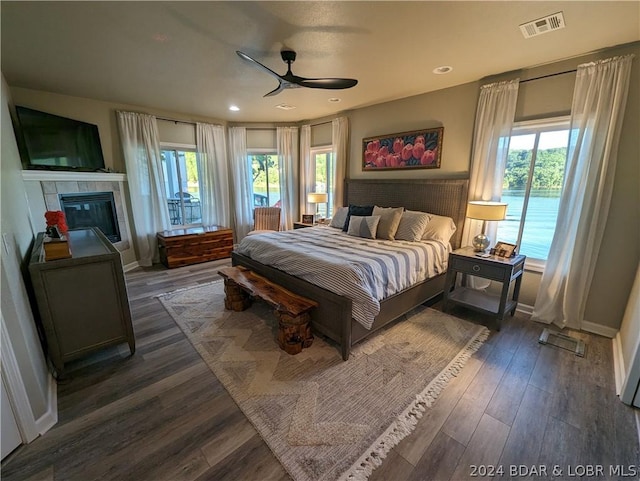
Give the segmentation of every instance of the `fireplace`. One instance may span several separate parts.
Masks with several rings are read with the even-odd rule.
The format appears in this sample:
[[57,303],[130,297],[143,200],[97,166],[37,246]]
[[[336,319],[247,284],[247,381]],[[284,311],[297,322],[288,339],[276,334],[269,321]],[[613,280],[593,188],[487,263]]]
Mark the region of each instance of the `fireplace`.
[[85,228],[90,227],[98,227],[111,242],[115,243],[121,240],[120,232],[113,192],[92,192],[90,193],[79,193],[59,194],[61,210],[64,212],[67,224],[69,229]]

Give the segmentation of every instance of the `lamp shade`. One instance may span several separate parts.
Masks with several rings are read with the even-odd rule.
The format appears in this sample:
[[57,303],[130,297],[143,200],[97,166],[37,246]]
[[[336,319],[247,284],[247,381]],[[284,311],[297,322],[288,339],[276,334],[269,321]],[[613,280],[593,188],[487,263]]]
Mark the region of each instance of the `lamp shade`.
[[507,205],[506,203],[487,201],[468,201],[467,217],[474,219],[489,221],[497,221],[505,219]]
[[328,200],[328,194],[326,193],[309,193],[307,197],[307,202],[310,203],[326,203]]

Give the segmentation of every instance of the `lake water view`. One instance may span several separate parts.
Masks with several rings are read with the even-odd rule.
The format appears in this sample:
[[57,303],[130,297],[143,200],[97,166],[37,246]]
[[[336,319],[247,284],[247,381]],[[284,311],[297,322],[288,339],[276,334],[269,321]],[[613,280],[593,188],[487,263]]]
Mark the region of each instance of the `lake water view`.
[[[561,193],[561,189],[531,189],[521,245],[517,247],[517,252],[532,258],[541,259],[547,259],[554,233]],[[504,189],[502,196],[502,202],[508,203],[506,219],[498,223],[498,232],[495,240],[511,243],[516,243],[521,220],[525,190],[510,190]]]

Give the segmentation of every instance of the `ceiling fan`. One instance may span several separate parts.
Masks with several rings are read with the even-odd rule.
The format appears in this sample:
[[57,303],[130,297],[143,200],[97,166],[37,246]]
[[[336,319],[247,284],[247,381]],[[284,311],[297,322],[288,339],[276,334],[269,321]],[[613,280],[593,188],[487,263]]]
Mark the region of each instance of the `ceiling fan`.
[[343,89],[350,88],[356,85],[358,81],[354,79],[336,78],[324,78],[310,79],[297,76],[291,72],[291,64],[296,60],[296,52],[291,50],[283,50],[281,53],[282,60],[288,65],[288,70],[284,75],[280,75],[270,69],[241,51],[235,51],[241,58],[252,63],[267,73],[277,78],[280,86],[264,95],[266,97],[275,95],[286,89],[302,87],[321,89]]

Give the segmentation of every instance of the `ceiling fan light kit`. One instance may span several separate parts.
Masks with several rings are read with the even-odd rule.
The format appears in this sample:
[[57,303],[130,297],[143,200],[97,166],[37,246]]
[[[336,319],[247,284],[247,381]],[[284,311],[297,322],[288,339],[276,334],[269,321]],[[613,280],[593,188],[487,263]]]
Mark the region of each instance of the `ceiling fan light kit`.
[[341,78],[306,78],[294,75],[291,70],[291,64],[296,60],[296,52],[291,50],[283,50],[281,53],[282,60],[287,64],[287,71],[284,75],[280,75],[262,64],[248,55],[240,51],[236,51],[237,55],[241,58],[253,64],[278,80],[279,84],[277,88],[265,94],[265,97],[276,95],[285,89],[304,87],[308,88],[325,89],[345,89],[353,87],[359,82],[355,79]]

